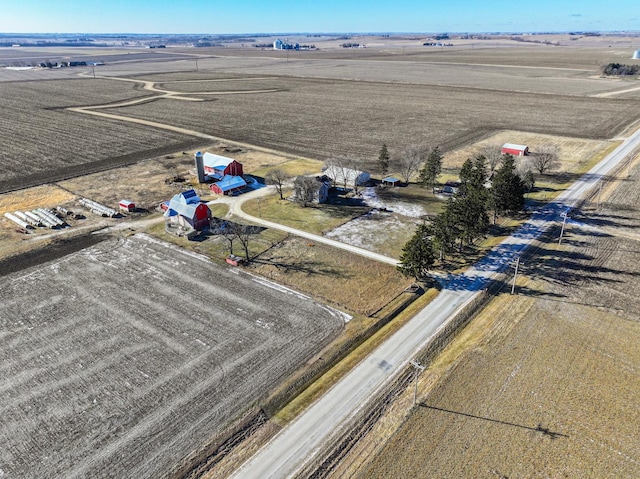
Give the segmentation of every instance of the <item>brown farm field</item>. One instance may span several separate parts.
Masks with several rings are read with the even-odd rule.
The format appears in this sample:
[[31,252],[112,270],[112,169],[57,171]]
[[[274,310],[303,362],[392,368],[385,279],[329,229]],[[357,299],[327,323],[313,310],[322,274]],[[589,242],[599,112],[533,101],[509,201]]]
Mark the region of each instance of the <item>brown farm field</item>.
[[[3,168],[0,177],[0,192],[101,170],[191,148],[219,138],[323,160],[327,157],[343,153],[371,160],[384,141],[397,153],[406,144],[417,143],[438,144],[447,151],[504,129],[581,138],[607,139],[640,117],[636,92],[621,93],[628,98],[607,97],[599,98],[584,97],[628,89],[630,82],[597,78],[598,57],[608,50],[532,47],[479,49],[477,63],[460,61],[459,55],[470,55],[469,49],[456,49],[439,56],[412,47],[403,59],[391,62],[410,40],[398,39],[400,47],[388,52],[378,47],[376,59],[357,51],[348,58],[339,48],[322,53],[322,58],[307,55],[288,59],[239,48],[223,49],[226,56],[215,56],[207,50],[171,54],[136,50],[129,53],[116,49],[77,50],[80,57],[99,56],[108,63],[96,69],[99,78],[88,78],[86,69],[3,71],[3,80],[28,78],[34,81],[0,81],[3,139],[0,152]],[[155,95],[134,82],[118,81],[117,75],[157,83],[157,88],[180,92],[192,102],[161,99],[144,104],[101,111],[194,130],[187,133],[67,111],[64,107],[98,105]],[[581,67],[556,65],[551,61],[579,57]],[[20,62],[19,52],[8,50],[9,60]],[[198,138],[198,134],[207,134],[215,138]],[[549,57],[548,69],[542,62]],[[497,61],[484,61],[494,55]],[[58,55],[69,55],[63,48]]]
[[165,100],[105,110],[117,115],[176,125],[231,140],[321,159],[342,154],[373,160],[384,141],[395,154],[405,145],[419,143],[439,145],[446,150],[475,141],[497,131],[505,129],[584,138],[605,139],[615,135],[640,116],[640,103],[606,98],[588,98],[479,90],[475,89],[326,80],[282,78],[280,84],[284,91],[247,95],[224,95],[205,102],[180,102]]
[[[443,354],[444,375],[431,386],[430,369],[425,373],[420,402],[366,467],[353,467],[339,477],[377,478],[388,477],[587,477],[610,478],[640,476],[640,438],[637,433],[640,420],[637,404],[640,400],[640,318],[640,261],[638,228],[640,224],[640,164],[629,175],[619,174],[617,186],[598,209],[589,204],[569,222],[567,239],[560,248],[555,241],[543,244],[525,265],[516,296],[501,293],[470,325],[476,335],[463,337]],[[367,441],[373,451],[385,441],[379,436]]]
[[0,191],[41,184],[132,162],[196,145],[193,137],[140,125],[135,126],[117,121],[93,118],[66,111],[63,107],[87,104],[101,104],[149,95],[136,89],[136,84],[96,79],[75,79],[69,80],[0,83],[0,107],[2,111],[0,126],[3,132],[0,156],[2,167],[0,174]]
[[143,235],[108,240],[65,257],[0,278],[0,347],[0,409],[3,419],[0,428],[0,472],[10,478],[79,477],[124,477],[151,478],[172,477],[188,456],[206,446],[226,425],[248,409],[344,329],[344,316],[299,294],[259,278],[227,268],[217,267],[202,257]]

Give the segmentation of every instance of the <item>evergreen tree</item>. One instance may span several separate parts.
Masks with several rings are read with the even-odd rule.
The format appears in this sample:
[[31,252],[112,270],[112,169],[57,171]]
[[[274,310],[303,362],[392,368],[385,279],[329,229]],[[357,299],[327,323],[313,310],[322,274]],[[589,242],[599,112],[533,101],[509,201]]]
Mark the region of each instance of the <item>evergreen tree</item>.
[[435,193],[435,185],[438,177],[441,173],[443,156],[438,147],[436,145],[429,154],[419,174],[419,181],[422,187],[430,186]]
[[491,204],[494,211],[494,225],[496,220],[497,215],[503,213],[508,214],[523,210],[525,200],[524,196],[525,190],[524,182],[516,172],[515,160],[512,155],[503,155],[500,166],[496,171],[492,179],[492,185],[490,194]]
[[445,208],[445,209],[435,217],[432,223],[433,240],[434,248],[438,251],[439,260],[444,260],[447,255],[454,252],[456,240],[460,237],[461,231],[457,224],[453,204],[455,200],[450,197]]
[[389,169],[389,164],[390,156],[388,152],[387,145],[383,144],[382,148],[380,150],[378,158],[378,166],[380,171],[381,177],[385,177]]
[[434,265],[435,257],[431,238],[432,234],[431,228],[427,224],[423,224],[418,226],[417,230],[413,236],[406,244],[403,249],[403,252],[400,258],[400,263],[397,268],[404,276],[413,277],[417,280],[423,279],[427,276],[429,269]]

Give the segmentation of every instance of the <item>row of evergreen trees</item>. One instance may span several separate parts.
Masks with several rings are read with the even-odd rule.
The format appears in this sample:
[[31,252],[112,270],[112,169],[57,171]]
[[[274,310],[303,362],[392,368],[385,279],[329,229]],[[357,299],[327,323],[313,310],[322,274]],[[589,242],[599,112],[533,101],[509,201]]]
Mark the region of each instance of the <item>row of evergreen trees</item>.
[[[435,262],[437,257],[442,262],[448,255],[463,251],[464,246],[472,244],[475,240],[482,237],[488,232],[490,225],[489,212],[493,215],[494,224],[498,215],[511,215],[523,210],[527,186],[532,186],[531,179],[524,180],[517,173],[514,157],[510,155],[503,155],[499,166],[489,181],[486,158],[480,154],[473,160],[469,159],[465,162],[460,172],[460,184],[458,190],[447,202],[444,210],[432,220],[419,225],[416,232],[403,249],[398,269],[405,275],[419,279],[424,278]],[[428,161],[421,172],[421,182],[426,185],[434,185],[435,179]]]

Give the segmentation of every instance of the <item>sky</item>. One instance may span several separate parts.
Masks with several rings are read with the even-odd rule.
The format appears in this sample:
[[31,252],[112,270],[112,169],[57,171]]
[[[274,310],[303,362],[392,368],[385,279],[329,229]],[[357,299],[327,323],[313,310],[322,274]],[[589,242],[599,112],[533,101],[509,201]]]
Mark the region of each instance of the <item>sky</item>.
[[251,33],[414,32],[538,32],[569,31],[640,31],[640,3],[636,0],[527,0],[306,0],[262,1],[250,0],[6,0],[0,10],[0,33],[191,33],[214,34]]

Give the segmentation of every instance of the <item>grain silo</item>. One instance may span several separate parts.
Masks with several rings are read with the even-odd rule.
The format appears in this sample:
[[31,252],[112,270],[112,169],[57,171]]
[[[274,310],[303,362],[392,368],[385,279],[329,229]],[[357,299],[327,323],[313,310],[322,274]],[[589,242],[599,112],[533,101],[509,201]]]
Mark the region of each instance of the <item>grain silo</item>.
[[633,59],[640,59],[640,50],[637,50],[633,53],[632,58]]
[[198,178],[198,182],[200,183],[204,183],[205,181],[204,163],[203,156],[202,152],[198,151],[195,155],[195,159],[196,173]]

